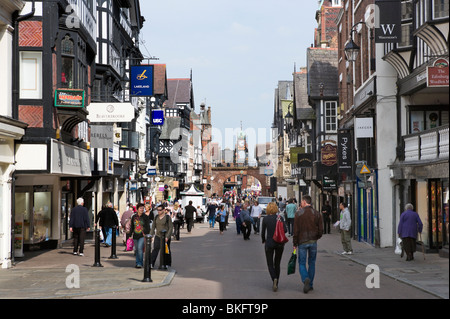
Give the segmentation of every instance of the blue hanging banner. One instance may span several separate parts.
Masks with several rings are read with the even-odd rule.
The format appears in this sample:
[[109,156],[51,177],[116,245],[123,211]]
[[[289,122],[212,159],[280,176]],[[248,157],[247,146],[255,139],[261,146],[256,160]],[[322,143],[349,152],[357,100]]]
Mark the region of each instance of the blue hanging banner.
[[164,110],[153,110],[152,113],[152,125],[161,126],[164,124]]
[[139,96],[140,97],[149,97],[154,95],[153,85],[154,81],[154,65],[143,65],[141,66],[131,66],[131,71],[130,86],[131,88],[130,95],[135,97]]

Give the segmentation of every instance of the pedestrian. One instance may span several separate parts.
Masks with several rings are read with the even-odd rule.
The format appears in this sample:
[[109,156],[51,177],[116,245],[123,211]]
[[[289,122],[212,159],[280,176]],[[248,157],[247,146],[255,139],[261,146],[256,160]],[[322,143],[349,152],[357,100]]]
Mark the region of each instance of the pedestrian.
[[[172,221],[169,215],[166,214],[165,208],[161,205],[157,207],[157,213],[158,213],[155,217],[150,234],[153,236],[153,249],[151,257],[151,266],[154,267],[156,260],[161,249],[165,249],[165,244],[169,245],[168,246],[169,254],[164,254],[164,260],[160,262],[162,266],[166,268],[171,267],[172,257],[171,259],[170,245],[173,227]],[[164,241],[161,239],[164,238]]]
[[113,206],[111,202],[108,202],[105,208],[100,211],[97,217],[96,223],[100,220],[99,224],[100,226],[104,232],[105,240],[105,245],[106,247],[110,247],[112,243],[112,236],[113,226],[118,227],[119,223],[116,212],[114,211]]
[[[275,231],[278,215],[283,223],[283,228],[286,233],[287,231],[286,224],[284,220],[278,213],[278,208],[275,202],[272,202],[267,205],[266,210],[266,216],[262,219],[261,232],[262,243],[265,244],[265,252],[268,269],[273,283],[272,287],[273,291],[277,291],[279,282],[280,272],[280,265],[285,244],[275,242],[273,238]],[[266,235],[266,230],[267,232],[267,238]]]
[[141,203],[136,206],[137,210],[136,214],[133,215],[131,221],[131,232],[134,243],[135,250],[136,254],[136,263],[135,268],[143,268],[143,259],[145,240],[145,235],[150,234],[150,227],[149,218],[144,212],[144,204]]
[[[309,195],[303,195],[301,202],[301,208],[296,213],[294,221],[294,232],[293,241],[294,251],[297,247],[298,254],[299,270],[302,281],[304,285],[303,292],[306,293],[313,289],[313,285],[315,274],[315,266],[317,254],[317,241],[322,237],[323,231],[323,226],[322,215],[311,206],[312,200]],[[306,261],[308,261],[308,268],[306,265]]]
[[224,204],[221,204],[220,208],[218,212],[219,218],[219,225],[220,235],[222,235],[224,230],[225,230],[226,222],[226,218],[227,212]]
[[248,200],[247,200],[243,202],[242,209],[240,212],[241,228],[243,235],[244,240],[250,240],[251,229],[252,227],[253,221],[248,210],[249,208],[249,204]]
[[241,205],[240,201],[237,201],[234,208],[233,213],[233,218],[235,219],[237,235],[240,235],[241,231],[241,223],[240,214],[241,208],[240,203]]
[[402,241],[402,245],[403,247],[401,256],[403,256],[403,250],[405,251],[407,256],[406,261],[410,261],[414,259],[414,253],[416,250],[416,246],[417,232],[422,233],[423,228],[423,224],[417,212],[415,212],[412,204],[408,203],[405,207],[405,211],[401,214],[399,223],[398,228],[398,234]]
[[340,206],[340,218],[339,225],[341,233],[341,241],[343,246],[344,252],[341,254],[345,255],[345,254],[349,255],[353,254],[353,251],[351,241],[351,216],[348,207],[347,203],[341,201]]
[[77,198],[77,206],[73,208],[70,215],[69,228],[70,231],[73,232],[74,241],[74,245],[73,254],[75,255],[84,256],[84,247],[86,232],[90,230],[90,223],[87,208],[84,207],[84,198]]
[[286,215],[288,227],[289,235],[291,236],[293,235],[293,231],[295,214],[297,210],[297,206],[294,202],[294,199],[291,198],[289,201],[287,206],[286,207]]
[[180,207],[178,202],[175,202],[172,214],[173,214],[174,218],[173,219],[174,232],[173,230],[174,236],[177,240],[180,240],[180,229],[183,219],[182,209]]
[[191,233],[191,228],[192,230],[194,219],[195,217],[197,212],[196,208],[191,204],[194,202],[190,201],[189,200],[189,204],[185,207],[185,212],[184,216],[187,226],[188,233]]
[[207,211],[206,213],[208,214],[209,226],[210,228],[214,228],[215,223],[215,219],[217,207],[217,205],[215,201],[214,201],[209,204],[211,205],[208,205]]
[[[131,219],[134,214],[134,212],[131,205],[129,205],[128,208],[128,210],[123,213],[120,221],[124,234],[125,235],[123,241],[124,245],[126,246],[126,243],[128,239],[132,235],[131,230]],[[126,252],[126,247],[125,249]]]
[[330,216],[331,218],[331,205],[330,207],[329,202],[328,199],[322,207],[322,214],[324,225],[324,234],[330,234],[331,221]]
[[252,206],[251,215],[253,222],[254,234],[259,234],[260,230],[260,220],[262,212],[262,209],[260,205],[259,207],[259,203],[256,199],[254,202],[254,205]]

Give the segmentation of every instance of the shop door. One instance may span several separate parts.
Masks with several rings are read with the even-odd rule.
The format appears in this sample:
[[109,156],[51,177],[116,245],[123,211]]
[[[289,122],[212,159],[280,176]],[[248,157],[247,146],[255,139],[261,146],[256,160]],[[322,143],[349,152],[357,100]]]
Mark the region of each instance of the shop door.
[[72,193],[64,193],[62,194],[61,205],[61,239],[65,241],[73,238],[73,234],[70,232],[69,227],[70,217],[71,211],[73,207],[73,197],[74,197]]
[[442,182],[438,180],[430,180],[429,183],[429,220],[430,230],[429,228],[430,236],[430,249],[437,249],[442,248],[443,242],[443,209]]

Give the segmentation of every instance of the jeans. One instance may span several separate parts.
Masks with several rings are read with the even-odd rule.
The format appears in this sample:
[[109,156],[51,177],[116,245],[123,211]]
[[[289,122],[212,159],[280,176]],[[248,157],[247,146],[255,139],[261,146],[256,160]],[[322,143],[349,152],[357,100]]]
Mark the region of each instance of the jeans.
[[[313,287],[313,283],[315,274],[315,265],[317,254],[317,242],[313,243],[305,244],[300,244],[298,247],[298,254],[299,270],[303,284],[308,277],[310,280],[310,286]],[[308,268],[307,270],[306,263],[308,259]]]
[[134,248],[136,252],[136,266],[143,266],[143,257],[145,241],[145,237],[142,237],[138,239],[134,239]]
[[112,244],[112,234],[113,228],[109,227],[105,227],[105,233],[106,237],[105,242],[106,245],[111,246]]

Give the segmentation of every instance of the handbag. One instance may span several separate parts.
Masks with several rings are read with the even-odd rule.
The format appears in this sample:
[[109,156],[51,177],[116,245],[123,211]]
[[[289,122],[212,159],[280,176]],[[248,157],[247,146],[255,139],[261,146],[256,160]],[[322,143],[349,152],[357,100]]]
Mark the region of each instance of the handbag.
[[399,238],[397,238],[395,251],[394,251],[396,255],[401,255],[402,253],[402,240]]
[[129,237],[126,243],[126,250],[128,251],[132,251],[134,247],[134,241],[131,236],[130,239]]
[[296,253],[296,249],[295,249],[292,254],[288,263],[287,274],[290,275],[295,273],[296,263],[297,258]]
[[273,237],[273,240],[278,243],[280,244],[284,244],[289,241],[285,234],[284,230],[284,226],[280,216],[278,216],[277,219],[275,230]]

